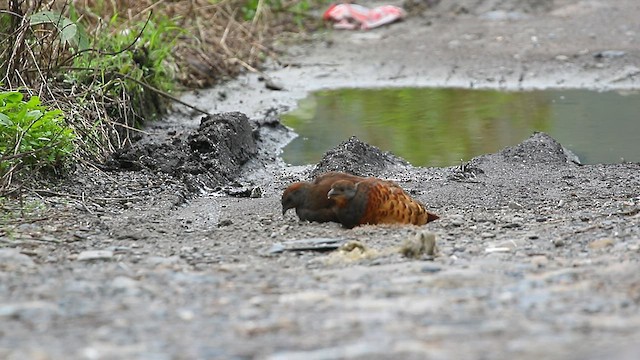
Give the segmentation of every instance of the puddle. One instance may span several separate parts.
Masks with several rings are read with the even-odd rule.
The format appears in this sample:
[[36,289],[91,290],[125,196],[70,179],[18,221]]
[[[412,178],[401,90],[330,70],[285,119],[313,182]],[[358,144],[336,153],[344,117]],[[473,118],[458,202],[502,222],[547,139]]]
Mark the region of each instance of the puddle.
[[584,90],[566,90],[515,92],[483,90],[418,88],[395,89],[346,89],[315,92],[299,102],[298,108],[282,116],[282,123],[291,127],[300,135],[284,148],[283,161],[293,165],[316,163],[326,151],[354,135],[366,142],[403,157],[416,166],[450,166],[478,155],[495,152],[507,146],[518,144],[536,131],[544,131],[578,155],[583,163],[616,163],[623,161],[640,162],[640,93],[597,92]]

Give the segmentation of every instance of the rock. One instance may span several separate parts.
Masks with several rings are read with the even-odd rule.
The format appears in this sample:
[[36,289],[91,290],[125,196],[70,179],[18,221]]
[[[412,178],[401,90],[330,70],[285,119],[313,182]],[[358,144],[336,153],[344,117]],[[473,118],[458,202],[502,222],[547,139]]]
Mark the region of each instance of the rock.
[[464,225],[465,221],[463,216],[461,215],[452,215],[448,217],[452,226],[459,227],[463,225]]
[[531,257],[531,263],[536,267],[540,268],[545,267],[548,263],[549,261],[547,257],[543,255],[538,255]]
[[514,201],[509,201],[507,206],[511,209],[516,210],[522,210],[523,208],[524,207],[520,204]]
[[178,317],[179,318],[184,321],[191,321],[195,318],[195,314],[192,310],[188,309],[178,309],[176,313]]
[[270,78],[266,78],[265,81],[265,87],[270,90],[279,91],[284,89],[284,86],[278,82]]
[[428,264],[421,267],[420,271],[424,273],[436,273],[441,271],[442,269],[440,266],[432,264]]
[[263,192],[261,188],[259,187],[255,187],[251,190],[249,198],[261,198],[263,194]]
[[481,238],[485,239],[490,238],[494,238],[496,235],[493,233],[486,232],[482,232],[480,235]]
[[613,239],[609,238],[603,238],[601,239],[595,240],[590,243],[589,243],[588,247],[593,250],[603,249],[604,248],[608,247],[613,246],[615,242]]
[[512,250],[512,248],[508,247],[489,247],[485,249],[485,253],[496,253],[507,252],[511,252]]
[[0,251],[0,270],[7,271],[13,271],[19,269],[33,268],[36,265],[30,257],[21,253],[18,249],[2,248]]
[[626,51],[614,50],[607,50],[603,51],[597,52],[593,54],[594,58],[599,59],[611,59],[618,58],[622,57],[626,55]]
[[109,250],[89,250],[81,252],[77,257],[76,260],[81,261],[85,261],[106,260],[110,260],[113,256],[113,251]]
[[224,219],[226,220],[221,220],[217,225],[217,227],[224,227],[229,226],[233,224],[233,221],[229,219]]
[[437,250],[436,241],[436,237],[435,233],[427,231],[422,231],[417,234],[413,237],[406,240],[400,248],[399,252],[405,257],[414,258],[419,258],[424,255],[431,256],[435,256]]

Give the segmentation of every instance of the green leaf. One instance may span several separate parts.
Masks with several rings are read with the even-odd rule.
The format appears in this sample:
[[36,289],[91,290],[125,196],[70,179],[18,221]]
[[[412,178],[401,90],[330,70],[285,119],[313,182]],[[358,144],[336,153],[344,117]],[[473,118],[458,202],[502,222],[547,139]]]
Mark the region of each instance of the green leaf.
[[13,123],[10,118],[6,115],[2,113],[0,113],[0,124],[7,127],[12,127],[13,125]]
[[30,20],[30,25],[34,26],[35,25],[49,23],[56,26],[60,34],[60,40],[65,44],[69,44],[70,46],[79,50],[86,50],[89,46],[88,38],[84,29],[80,24],[75,23],[62,15],[61,13],[52,11],[41,11],[31,15]]
[[12,104],[19,103],[23,98],[23,94],[18,92],[12,91],[10,92],[4,92],[0,93],[0,101],[1,101],[6,104]]

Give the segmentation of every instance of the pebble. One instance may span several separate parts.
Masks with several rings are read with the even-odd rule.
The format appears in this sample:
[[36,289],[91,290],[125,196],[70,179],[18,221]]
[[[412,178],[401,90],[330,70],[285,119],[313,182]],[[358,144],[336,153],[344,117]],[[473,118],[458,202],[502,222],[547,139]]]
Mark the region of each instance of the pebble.
[[509,201],[508,206],[510,209],[517,210],[522,210],[523,208],[523,206],[522,205],[518,203],[513,201]]
[[256,187],[252,189],[250,194],[250,198],[260,198],[263,196],[263,192],[261,188],[260,187]]
[[493,238],[497,236],[493,233],[485,232],[483,232],[480,234],[481,238],[487,239],[485,238]]
[[421,272],[426,273],[436,273],[441,271],[442,269],[440,266],[432,264],[428,264],[423,266],[422,265]]
[[453,215],[449,217],[451,225],[457,227],[464,225],[464,217],[461,215]]
[[609,247],[614,245],[614,240],[610,238],[603,238],[601,239],[595,240],[590,243],[589,243],[588,247],[591,249],[595,250],[602,249],[606,247]]
[[640,250],[640,245],[638,244],[631,244],[626,248],[630,251],[634,251],[637,252]]
[[626,51],[616,50],[604,50],[606,51],[601,51],[594,54],[593,56],[598,59],[611,59],[618,58],[622,57],[626,55]]
[[507,252],[511,252],[512,250],[512,248],[508,247],[490,247],[485,249],[485,253],[492,253]]
[[539,268],[545,267],[548,263],[549,261],[547,257],[543,255],[538,255],[531,257],[531,264]]
[[77,256],[76,260],[81,261],[107,260],[110,260],[113,256],[113,251],[109,250],[88,250],[82,252]]

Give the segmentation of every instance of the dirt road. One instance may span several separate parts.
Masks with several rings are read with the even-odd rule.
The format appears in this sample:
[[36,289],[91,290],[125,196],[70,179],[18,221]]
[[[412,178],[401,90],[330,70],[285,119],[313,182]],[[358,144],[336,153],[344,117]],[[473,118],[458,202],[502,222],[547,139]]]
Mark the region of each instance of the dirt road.
[[[348,86],[450,86],[516,89],[569,87],[631,91],[640,88],[640,3],[634,0],[598,1],[443,1],[436,7],[413,13],[406,21],[369,32],[333,32],[313,36],[310,41],[281,44],[289,52],[265,72],[285,90],[269,91],[254,73],[223,86],[185,96],[185,100],[213,112],[238,111],[246,114],[223,115],[200,123],[201,116],[182,110],[148,130],[150,135],[103,170],[79,167],[74,177],[40,190],[34,221],[7,225],[0,235],[0,359],[506,359],[635,359],[640,351],[640,164],[579,165],[550,137],[538,133],[517,146],[475,158],[463,166],[444,168],[415,168],[352,139],[317,166],[287,167],[275,154],[291,134],[273,118],[311,90]],[[289,182],[308,178],[312,172],[336,169],[394,179],[442,218],[423,227],[365,226],[346,231],[335,224],[309,224],[280,214],[280,194]],[[363,246],[351,251],[271,251],[276,243],[317,238],[356,240]],[[420,231],[435,232],[440,256],[406,259],[396,249]]]

